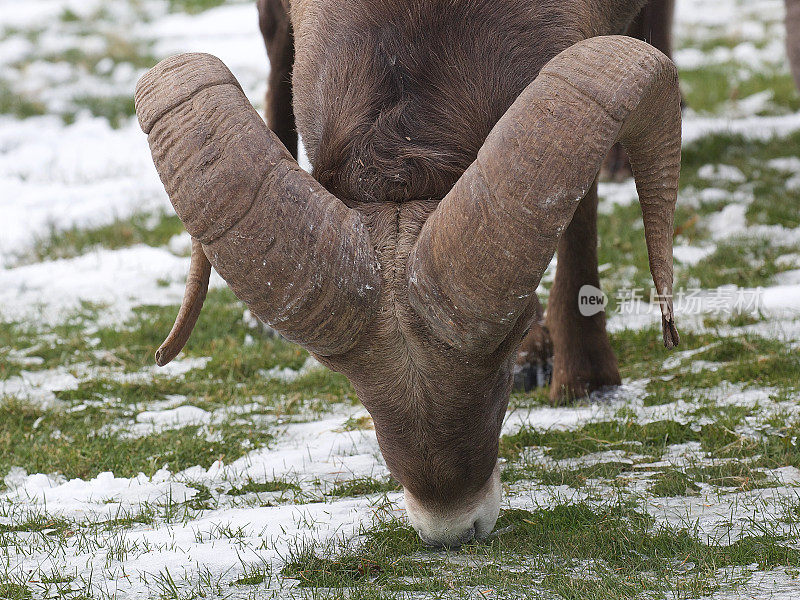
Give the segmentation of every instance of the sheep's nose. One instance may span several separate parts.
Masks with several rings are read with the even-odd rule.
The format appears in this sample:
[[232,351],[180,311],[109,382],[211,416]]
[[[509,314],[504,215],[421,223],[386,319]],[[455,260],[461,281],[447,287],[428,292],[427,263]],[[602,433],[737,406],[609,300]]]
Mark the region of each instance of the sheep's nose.
[[452,506],[433,506],[416,498],[410,490],[405,489],[405,500],[406,512],[411,524],[425,544],[436,547],[456,548],[475,539],[481,541],[491,533],[499,514],[502,490],[497,466],[486,484],[472,497],[458,499]]
[[472,541],[475,539],[475,525],[466,530],[460,535],[448,532],[448,535],[439,538],[431,537],[423,530],[418,530],[419,535],[424,544],[434,547],[439,548],[443,547],[456,549],[463,545]]

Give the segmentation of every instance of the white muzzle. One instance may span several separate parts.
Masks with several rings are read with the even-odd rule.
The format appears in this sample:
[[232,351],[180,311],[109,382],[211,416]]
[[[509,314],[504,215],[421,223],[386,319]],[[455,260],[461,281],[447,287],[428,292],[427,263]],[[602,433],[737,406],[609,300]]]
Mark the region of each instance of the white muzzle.
[[502,492],[499,467],[495,465],[495,469],[484,487],[471,498],[466,499],[451,511],[431,510],[424,506],[411,494],[406,490],[404,494],[407,514],[411,524],[425,544],[438,547],[456,548],[475,539],[479,541],[484,539],[491,533],[499,514]]

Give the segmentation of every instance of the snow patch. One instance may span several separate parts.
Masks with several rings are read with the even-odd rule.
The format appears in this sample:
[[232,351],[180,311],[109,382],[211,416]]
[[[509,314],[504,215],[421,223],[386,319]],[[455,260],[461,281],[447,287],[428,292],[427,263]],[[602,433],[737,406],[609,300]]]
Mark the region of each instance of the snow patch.
[[716,245],[702,246],[693,246],[686,244],[673,246],[673,255],[674,259],[685,265],[690,266],[695,265],[702,260],[713,254],[716,250]]
[[716,182],[737,183],[742,183],[746,181],[745,175],[736,167],[728,165],[705,165],[698,170],[698,176],[704,179]]
[[[142,245],[114,251],[102,249],[75,258],[43,262],[10,269],[0,269],[0,312],[5,319],[39,318],[51,323],[58,323],[69,313],[78,309],[83,301],[108,307],[108,319],[116,323],[128,317],[133,307],[146,304],[155,305],[180,304],[185,288],[184,282],[189,265],[188,258],[178,257],[166,250]],[[225,285],[219,276],[213,274],[210,287],[220,287]]]
[[211,413],[194,406],[187,405],[172,409],[157,411],[145,411],[138,414],[136,418],[137,423],[150,424],[156,426],[166,426],[179,427],[191,425],[199,425],[211,423]]
[[269,369],[260,371],[261,375],[268,379],[272,379],[288,383],[306,375],[311,372],[318,369],[325,368],[314,357],[309,356],[301,368],[297,370],[287,367],[283,368],[276,366]]
[[717,213],[711,216],[708,223],[708,228],[714,240],[719,240],[731,237],[733,235],[745,231],[747,227],[746,222],[746,218],[747,206],[736,204],[730,204]]

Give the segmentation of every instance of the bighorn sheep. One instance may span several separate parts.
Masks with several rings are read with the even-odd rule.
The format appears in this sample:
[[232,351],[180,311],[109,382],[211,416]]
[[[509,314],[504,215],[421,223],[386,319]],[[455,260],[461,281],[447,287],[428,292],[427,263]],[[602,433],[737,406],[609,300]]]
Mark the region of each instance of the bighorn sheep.
[[[613,35],[624,30],[643,2],[623,0],[450,0],[294,0],[288,14],[286,2],[264,0],[259,4],[273,70],[267,128],[248,102],[234,77],[217,58],[199,53],[164,60],[142,78],[136,89],[137,113],[168,195],[194,241],[189,285],[176,326],[157,356],[160,365],[175,357],[195,324],[208,280],[209,262],[253,313],[350,380],[374,421],[377,437],[389,470],[404,487],[408,517],[425,542],[451,547],[490,534],[499,512],[498,439],[510,392],[516,351],[525,336],[540,346],[543,333],[536,287],[558,247],[559,264],[546,318],[556,350],[553,394],[579,394],[620,380],[602,314],[584,318],[578,311],[578,291],[586,283],[598,285],[596,245],[597,173],[611,146],[619,139],[629,152],[638,187],[652,274],[661,302],[664,344],[678,345],[671,298],[673,217],[680,165],[680,95],[675,67],[667,57],[642,41]],[[294,115],[315,172],[313,177],[301,169],[295,159]],[[293,89],[287,77],[294,54]]]

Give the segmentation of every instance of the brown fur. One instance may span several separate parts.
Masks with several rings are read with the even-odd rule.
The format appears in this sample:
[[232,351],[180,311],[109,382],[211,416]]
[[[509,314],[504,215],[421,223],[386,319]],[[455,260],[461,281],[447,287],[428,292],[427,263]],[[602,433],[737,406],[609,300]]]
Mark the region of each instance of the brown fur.
[[[327,18],[316,20],[300,65],[295,69],[294,84],[300,99],[296,108],[316,178],[343,201],[401,201],[442,198],[475,157],[488,132],[544,64],[557,53],[587,35],[616,33],[635,14],[629,3],[553,2],[532,3],[483,1],[453,2],[449,13],[430,8],[432,3],[419,0],[405,3],[350,0],[344,3],[323,3]],[[556,342],[553,398],[582,396],[596,388],[619,383],[616,361],[609,345],[601,315],[587,320],[576,312],[573,301],[582,282],[576,286],[565,284],[548,314],[548,323]],[[589,248],[596,229],[593,216],[569,231],[578,243],[560,245],[559,254],[565,263],[585,265],[579,272],[569,273],[559,267],[557,281],[585,278],[599,286],[596,268],[596,248]],[[259,0],[262,27],[272,59],[280,61],[290,53],[279,45],[293,46],[293,40],[280,36],[286,17],[281,0]],[[271,78],[267,107],[281,106],[285,118],[294,117],[282,79],[278,85]],[[275,109],[268,111],[267,122],[279,135],[292,125],[277,119]],[[649,28],[660,11],[647,7],[638,20],[639,28]],[[530,353],[526,360],[536,363],[548,359],[539,353]],[[328,13],[343,9],[349,4],[347,20]],[[528,345],[542,335],[535,324]],[[407,40],[423,39],[432,43],[409,45]],[[654,0],[660,5],[672,3]]]
[[[414,199],[441,199],[473,160],[491,128],[548,60],[583,37],[573,16],[568,14],[568,3],[528,3],[479,0],[457,2],[349,0],[345,2],[323,2],[326,18],[318,20],[298,59],[293,80],[298,100],[294,106],[316,178],[344,201],[406,201]],[[444,12],[440,4],[450,5]]]
[[[518,344],[524,331],[519,328],[494,353],[479,364],[469,353],[452,348],[438,341],[419,314],[410,306],[405,273],[409,254],[427,217],[436,207],[436,201],[411,201],[402,203],[372,202],[357,205],[371,236],[377,243],[377,258],[381,265],[389,297],[382,310],[386,318],[379,318],[368,342],[341,356],[319,357],[322,362],[350,378],[360,398],[372,416],[381,448],[392,474],[419,499],[429,504],[448,506],[474,493],[485,483],[496,463],[498,433],[504,417],[511,383],[509,375],[513,360],[509,350]],[[445,379],[435,375],[444,372],[450,374]],[[373,356],[386,357],[376,363]]]
[[258,0],[259,25],[265,42],[270,63],[270,70],[266,100],[266,119],[268,125],[295,158],[297,157],[298,139],[292,102],[291,76],[294,59],[294,43],[291,23],[287,13],[288,3],[280,0]]
[[597,181],[590,191],[580,204],[569,226],[559,241],[557,270],[554,284],[550,292],[546,322],[555,350],[553,361],[553,376],[551,384],[551,400],[557,401],[563,398],[578,398],[602,387],[621,384],[617,362],[606,333],[604,311],[587,318],[578,311],[579,290],[585,285],[600,286],[597,264]]
[[673,46],[672,41],[672,29],[675,4],[674,0],[651,0],[641,11],[629,28],[627,34],[647,42],[651,44],[668,56],[672,57]]

